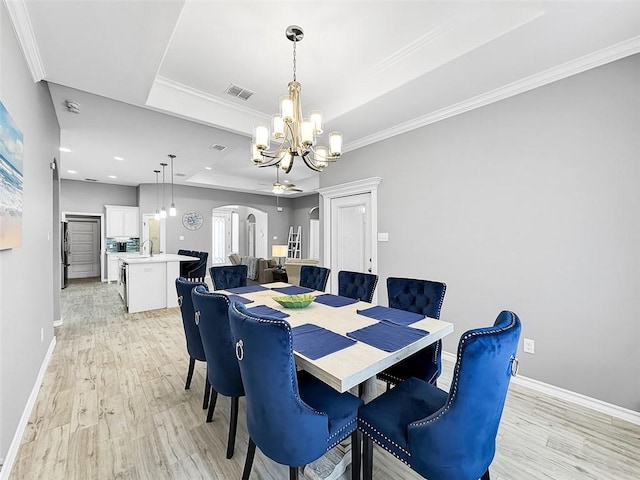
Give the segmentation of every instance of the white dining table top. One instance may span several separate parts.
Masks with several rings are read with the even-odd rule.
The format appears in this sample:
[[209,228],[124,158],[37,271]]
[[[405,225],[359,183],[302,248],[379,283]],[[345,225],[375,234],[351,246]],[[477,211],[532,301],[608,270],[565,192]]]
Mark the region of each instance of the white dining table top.
[[[427,330],[429,334],[399,350],[390,353],[358,341],[353,345],[315,360],[310,359],[294,350],[296,364],[339,392],[344,392],[373,377],[378,373],[453,332],[453,324],[427,317],[410,325],[410,327]],[[293,327],[310,323],[345,336],[349,332],[377,323],[379,321],[355,312],[375,306],[361,301],[341,307],[334,307],[315,302],[304,308],[293,309],[283,307],[271,298],[283,294],[269,288],[291,286],[286,283],[276,282],[262,285],[268,289],[250,293],[234,294],[255,301],[245,306],[267,305],[290,315],[284,319]],[[321,295],[327,292],[313,291],[312,295]],[[216,293],[232,294],[232,292],[218,291]]]

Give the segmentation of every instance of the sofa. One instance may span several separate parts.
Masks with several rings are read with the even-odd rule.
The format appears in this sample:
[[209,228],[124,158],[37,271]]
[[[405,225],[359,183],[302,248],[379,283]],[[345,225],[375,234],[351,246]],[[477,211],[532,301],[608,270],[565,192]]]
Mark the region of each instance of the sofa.
[[273,282],[273,271],[277,266],[277,262],[272,259],[267,259],[248,256],[241,256],[237,254],[230,254],[229,259],[232,265],[247,265],[248,270],[247,277],[250,282],[248,283],[257,283],[261,284]]

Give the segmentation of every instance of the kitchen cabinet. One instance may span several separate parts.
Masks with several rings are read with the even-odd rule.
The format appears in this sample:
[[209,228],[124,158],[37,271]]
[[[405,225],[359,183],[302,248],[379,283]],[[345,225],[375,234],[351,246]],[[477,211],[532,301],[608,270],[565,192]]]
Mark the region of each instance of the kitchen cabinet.
[[108,261],[107,264],[107,281],[110,282],[117,281],[119,276],[118,255],[112,254],[107,254]]
[[140,238],[139,230],[140,226],[139,213],[138,207],[114,206],[106,205],[106,236],[110,238],[126,237],[127,238]]

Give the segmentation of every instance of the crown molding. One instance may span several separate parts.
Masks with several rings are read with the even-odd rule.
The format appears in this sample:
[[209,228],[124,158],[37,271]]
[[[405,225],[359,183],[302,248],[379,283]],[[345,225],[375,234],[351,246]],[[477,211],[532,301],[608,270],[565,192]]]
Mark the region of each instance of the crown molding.
[[158,75],[153,82],[169,90],[174,90],[178,92],[228,109],[234,110],[243,114],[270,120],[270,116],[263,113],[257,110],[242,106],[229,101],[223,100],[218,97],[209,94],[202,91]]
[[482,94],[389,128],[361,138],[345,145],[343,152],[355,150],[366,146],[410,131],[508,98],[589,70],[640,52],[640,35],[549,69]]
[[34,83],[38,82],[45,79],[46,75],[37,44],[25,1],[23,0],[4,0],[15,33],[32,76]]

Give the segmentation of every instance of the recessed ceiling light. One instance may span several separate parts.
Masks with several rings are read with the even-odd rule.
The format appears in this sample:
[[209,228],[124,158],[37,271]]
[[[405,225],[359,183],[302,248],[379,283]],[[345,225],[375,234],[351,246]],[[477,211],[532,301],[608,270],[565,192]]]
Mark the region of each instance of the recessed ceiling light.
[[116,179],[118,177],[114,175],[109,175],[108,177],[112,179]]
[[61,152],[65,152],[68,153],[72,151],[68,148],[64,147],[59,147],[59,151]]
[[208,166],[204,168],[207,170],[212,170],[212,167]]
[[114,156],[113,158],[118,161],[122,161],[125,159],[122,157],[118,156]]
[[77,174],[78,172],[74,170],[67,170],[67,173],[73,174]]

